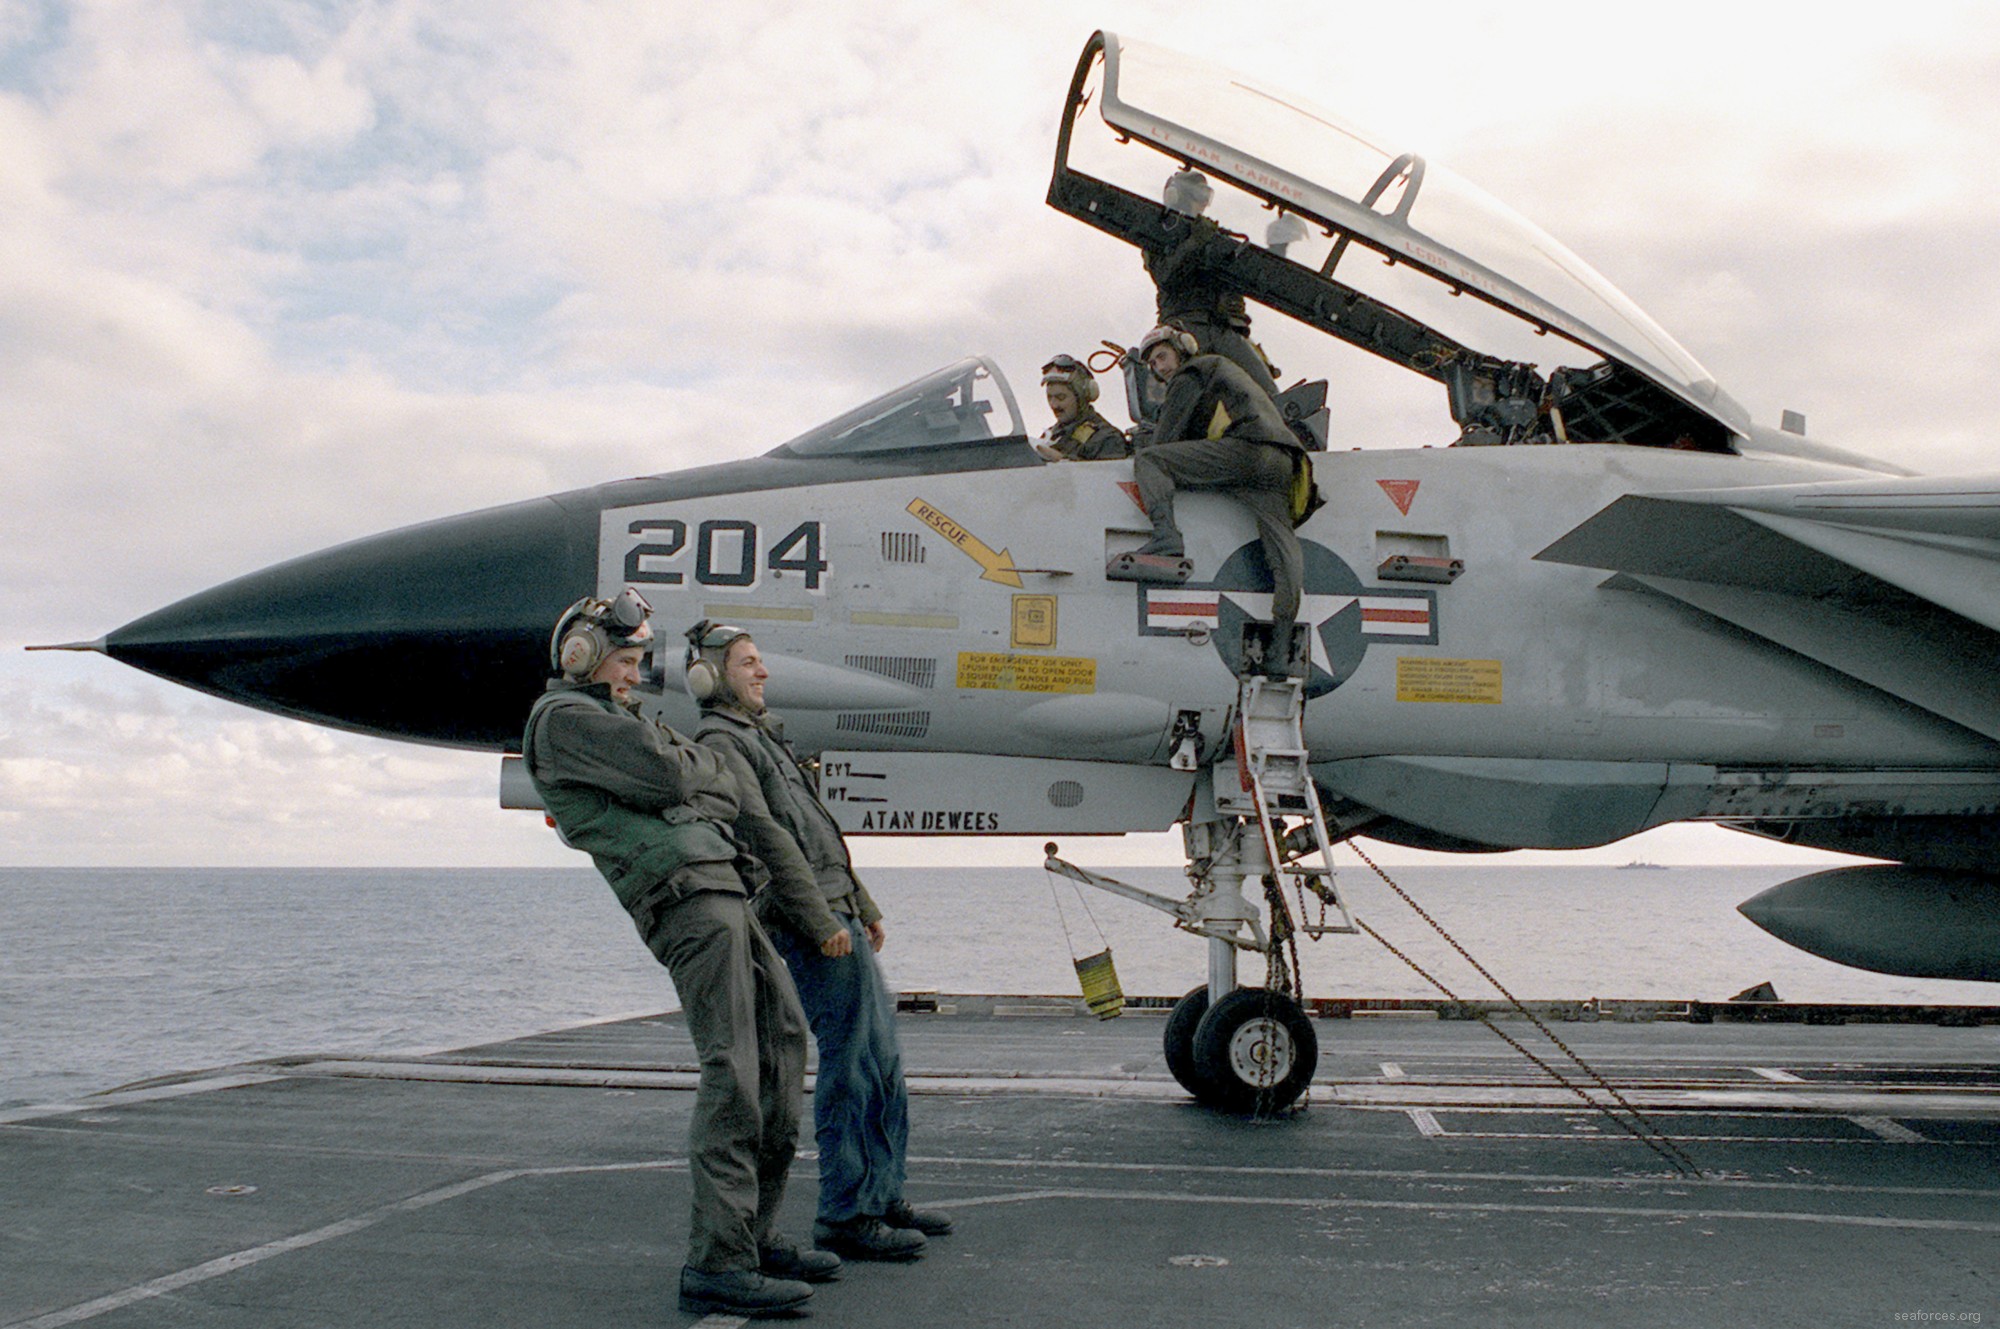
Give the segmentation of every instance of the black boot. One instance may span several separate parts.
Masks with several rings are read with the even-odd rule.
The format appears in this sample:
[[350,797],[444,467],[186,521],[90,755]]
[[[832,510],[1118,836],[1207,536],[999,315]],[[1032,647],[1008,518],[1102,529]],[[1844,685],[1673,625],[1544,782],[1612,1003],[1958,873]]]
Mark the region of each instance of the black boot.
[[943,1212],[914,1209],[906,1200],[898,1199],[887,1207],[880,1216],[883,1223],[893,1229],[912,1230],[928,1236],[942,1236],[952,1232],[954,1225],[953,1220]]
[[831,1251],[848,1260],[873,1261],[904,1261],[919,1258],[923,1253],[927,1242],[922,1232],[891,1227],[875,1216],[858,1215],[852,1218],[837,1221],[821,1220],[815,1223],[813,1231],[814,1244],[823,1250]]
[[755,1270],[734,1270],[717,1273],[684,1266],[680,1278],[679,1301],[681,1310],[696,1314],[729,1314],[753,1317],[781,1314],[793,1310],[810,1299],[813,1290],[803,1282],[771,1278]]
[[802,1247],[788,1237],[775,1235],[759,1245],[759,1268],[762,1273],[773,1278],[818,1283],[833,1281],[839,1277],[842,1265],[838,1256],[828,1251]]

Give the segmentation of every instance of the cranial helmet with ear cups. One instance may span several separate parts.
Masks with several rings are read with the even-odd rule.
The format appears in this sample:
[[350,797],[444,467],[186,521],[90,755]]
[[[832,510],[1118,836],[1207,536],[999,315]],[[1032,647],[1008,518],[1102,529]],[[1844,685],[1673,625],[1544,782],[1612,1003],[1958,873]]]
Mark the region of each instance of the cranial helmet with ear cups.
[[613,652],[624,647],[644,644],[653,640],[650,624],[651,605],[633,588],[628,586],[614,599],[586,597],[574,603],[560,616],[550,641],[550,662],[552,672],[572,681],[587,680]]
[[687,691],[699,703],[731,700],[731,693],[726,680],[724,664],[730,646],[751,634],[741,628],[704,619],[699,621],[687,630],[689,645],[686,656],[684,680]]
[[1159,345],[1165,344],[1173,346],[1179,353],[1184,363],[1201,352],[1194,336],[1182,328],[1170,323],[1164,323],[1150,330],[1141,341],[1137,351],[1140,362],[1146,361],[1152,350]]
[[1068,354],[1059,354],[1043,366],[1041,382],[1044,386],[1058,384],[1069,387],[1080,402],[1087,405],[1099,397],[1099,385],[1087,365]]
[[1162,196],[1164,205],[1170,210],[1192,216],[1201,216],[1213,199],[1213,189],[1206,177],[1194,169],[1182,169],[1174,173],[1165,184]]

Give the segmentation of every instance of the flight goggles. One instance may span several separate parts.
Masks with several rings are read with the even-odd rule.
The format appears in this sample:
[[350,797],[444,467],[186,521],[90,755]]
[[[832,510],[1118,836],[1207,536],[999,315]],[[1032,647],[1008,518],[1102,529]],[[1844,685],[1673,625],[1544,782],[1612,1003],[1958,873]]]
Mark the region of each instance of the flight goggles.
[[652,606],[634,587],[626,586],[620,594],[609,602],[598,618],[601,623],[617,631],[620,635],[629,636],[645,624],[652,614]]
[[694,624],[685,634],[692,648],[697,651],[723,649],[739,638],[748,635],[744,629],[732,625],[717,623],[707,619],[703,619]]
[[1091,372],[1085,364],[1074,357],[1066,354],[1056,356],[1042,367],[1042,383],[1047,384],[1053,382],[1069,382],[1076,376],[1091,377]]

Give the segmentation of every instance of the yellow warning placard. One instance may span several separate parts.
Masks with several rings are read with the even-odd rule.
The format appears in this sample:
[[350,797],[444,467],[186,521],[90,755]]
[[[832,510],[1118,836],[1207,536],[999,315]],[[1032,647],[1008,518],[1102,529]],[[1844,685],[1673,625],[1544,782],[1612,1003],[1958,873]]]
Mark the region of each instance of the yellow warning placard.
[[1033,595],[1015,595],[1012,599],[1012,623],[1010,645],[1015,648],[1053,648],[1056,644],[1057,600],[1055,596]]
[[961,652],[958,656],[956,686],[960,688],[1047,693],[1094,693],[1097,661],[1093,658],[1026,656],[1010,654]]
[[1499,704],[1502,700],[1502,662],[1497,660],[1452,659],[1402,656],[1397,659],[1396,699],[1400,702],[1436,703]]

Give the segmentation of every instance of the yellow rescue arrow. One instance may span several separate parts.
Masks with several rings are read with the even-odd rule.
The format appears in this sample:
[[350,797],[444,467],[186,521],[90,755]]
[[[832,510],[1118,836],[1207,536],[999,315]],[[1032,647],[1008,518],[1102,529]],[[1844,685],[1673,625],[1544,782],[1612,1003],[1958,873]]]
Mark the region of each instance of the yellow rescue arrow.
[[909,513],[934,530],[980,565],[983,571],[981,578],[1019,589],[1024,587],[1008,550],[996,552],[946,515],[920,499],[916,499],[906,508]]

